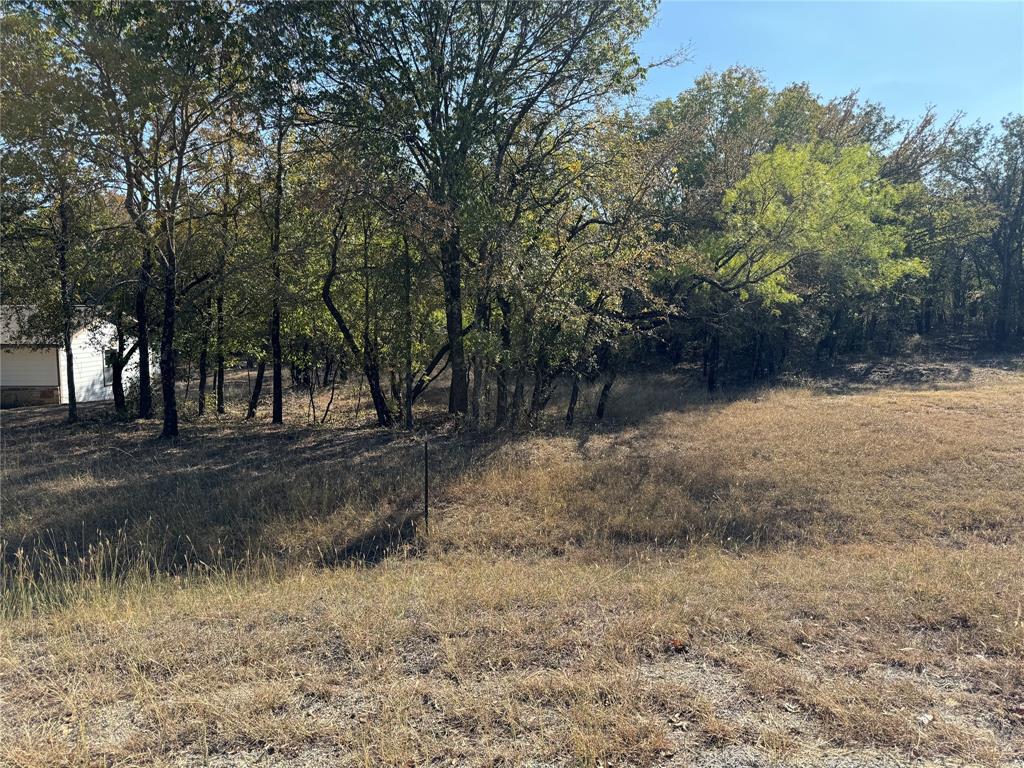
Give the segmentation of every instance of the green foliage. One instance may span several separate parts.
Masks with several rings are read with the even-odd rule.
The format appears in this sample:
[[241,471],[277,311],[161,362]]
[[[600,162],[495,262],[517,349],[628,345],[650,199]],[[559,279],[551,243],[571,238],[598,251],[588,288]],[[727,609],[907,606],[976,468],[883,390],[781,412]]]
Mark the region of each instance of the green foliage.
[[[715,269],[706,279],[720,289],[751,291],[768,305],[799,300],[799,290],[827,291],[836,301],[861,293],[885,290],[906,276],[926,274],[926,265],[916,257],[902,258],[904,243],[897,210],[905,192],[879,177],[880,162],[865,145],[839,149],[827,143],[782,147],[755,159],[749,174],[723,196],[723,232],[708,239],[709,264]],[[796,273],[817,278],[814,285],[797,286],[793,280]]]
[[6,300],[58,307],[58,244],[63,248],[72,301],[119,319],[130,318],[141,295],[144,324],[190,368],[200,358],[270,359],[273,317],[279,317],[282,362],[300,372],[337,364],[393,385],[379,396],[396,413],[413,381],[417,395],[446,368],[454,383],[474,381],[473,403],[450,408],[507,423],[542,408],[558,379],[609,375],[626,360],[699,359],[710,383],[734,359],[754,377],[776,373],[792,352],[832,357],[846,349],[891,349],[900,338],[940,327],[1007,339],[1024,333],[1022,117],[1007,119],[1001,128],[938,126],[932,114],[908,125],[852,95],[824,102],[802,83],[775,90],[757,70],[739,67],[698,77],[692,88],[637,115],[628,100],[645,73],[632,46],[654,10],[648,2],[484,3],[389,2],[225,4],[206,0],[144,3],[12,2],[1,32],[10,64],[4,68],[2,275]]

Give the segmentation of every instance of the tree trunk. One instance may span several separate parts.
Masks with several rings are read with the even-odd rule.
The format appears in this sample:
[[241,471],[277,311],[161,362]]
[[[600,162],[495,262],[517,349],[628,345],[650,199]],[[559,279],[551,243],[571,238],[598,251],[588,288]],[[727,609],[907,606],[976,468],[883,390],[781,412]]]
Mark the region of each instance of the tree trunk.
[[503,426],[508,416],[508,376],[511,365],[512,340],[511,335],[511,318],[512,312],[510,302],[499,294],[497,300],[502,316],[500,332],[501,346],[501,358],[496,369],[496,387],[495,428]]
[[718,387],[718,371],[720,355],[720,334],[717,329],[713,331],[707,347],[705,351],[705,368],[707,392],[715,392]]
[[332,352],[327,352],[326,354],[322,371],[322,378],[320,378],[318,382],[322,386],[326,387],[327,383],[331,378],[331,374],[333,369],[334,357]]
[[369,258],[370,223],[368,217],[364,222],[363,257],[363,296],[364,302],[363,311],[363,365],[379,425],[390,428],[393,424],[394,420],[380,380],[380,358],[376,335],[371,329],[371,313],[369,275],[370,271]]
[[166,231],[166,249],[164,257],[163,316],[160,357],[161,387],[164,413],[161,438],[175,438],[179,435],[175,383],[176,365],[174,344],[175,340],[176,312],[176,260],[175,245],[173,241],[173,232]]
[[445,303],[446,327],[449,344],[449,360],[451,371],[451,384],[449,394],[449,414],[466,414],[468,409],[469,381],[469,372],[466,364],[463,327],[463,314],[461,290],[461,247],[457,233],[450,236],[441,246],[441,252]]
[[124,207],[144,242],[138,275],[138,281],[134,298],[134,311],[139,353],[139,419],[149,419],[153,416],[148,313],[148,295],[152,279],[152,250],[148,240],[149,232],[142,214],[149,204],[130,159],[126,156],[125,161],[126,190]]
[[280,305],[279,301],[275,296],[270,335],[272,355],[272,424],[283,424],[283,390],[282,367],[282,348],[280,334]]
[[329,414],[335,396],[338,373],[338,367],[335,366],[331,380],[331,386],[329,398],[321,417],[320,422],[321,424],[325,423],[326,419]]
[[534,389],[531,397],[530,416],[531,425],[536,424],[537,420],[548,404],[554,390],[556,381],[560,373],[559,369],[552,369],[546,361],[535,369]]
[[118,312],[116,327],[117,341],[117,355],[112,365],[112,387],[116,414],[123,415],[127,413],[127,407],[123,384],[123,370],[125,363],[125,350],[124,335],[121,323],[122,322],[120,312]]
[[375,354],[364,353],[364,371],[380,427],[391,427],[394,422],[380,379],[380,369]]
[[151,248],[147,244],[144,248],[139,272],[138,285],[135,295],[135,314],[139,356],[139,375],[138,382],[139,392],[138,415],[140,419],[149,419],[153,417],[150,351],[148,331],[148,294],[152,278],[152,257]]
[[[162,212],[161,226],[164,245],[163,258],[164,276],[163,293],[164,299],[160,363],[163,406],[163,426],[161,437],[167,439],[177,438],[179,433],[175,382],[176,374],[176,358],[175,341],[177,298],[176,284],[177,278],[177,265],[176,218],[185,167],[185,156],[188,145],[189,132],[182,127],[182,135],[176,138],[176,156],[174,166],[173,182],[166,202],[161,209],[159,177],[158,172],[154,196],[156,200],[155,209]],[[187,123],[186,111],[183,106],[180,114],[181,124]]]
[[198,415],[200,418],[205,414],[208,372],[209,344],[211,335],[210,330],[210,301],[207,297],[203,320],[202,346],[200,351],[198,371],[199,380],[198,385]]
[[279,108],[275,158],[276,162],[273,225],[270,245],[274,284],[273,309],[271,325],[271,342],[273,361],[273,390],[272,423],[283,424],[282,354],[280,333],[281,319],[281,305],[280,301],[281,287],[280,248],[281,224],[281,211],[283,196],[283,145],[285,134],[282,112]]
[[412,271],[411,254],[407,237],[403,239],[404,252],[403,275],[404,326],[404,400],[403,404],[404,408],[403,416],[406,429],[410,430],[414,429],[413,409],[413,360],[412,356],[413,340],[413,321],[411,300],[412,286]]
[[215,386],[216,394],[216,408],[218,414],[225,414],[224,383],[225,360],[224,353],[224,285],[228,253],[231,247],[230,212],[231,179],[234,159],[232,140],[233,126],[233,114],[229,119],[227,149],[227,162],[225,166],[223,195],[221,213],[222,242],[218,254],[217,279],[217,291],[215,300],[216,312],[215,340],[216,352]]
[[595,413],[595,421],[598,422],[602,421],[605,415],[606,408],[610,393],[617,377],[617,371],[613,368],[608,374],[606,379],[602,386],[599,397]]
[[512,400],[509,412],[509,421],[510,425],[513,429],[517,429],[520,425],[525,393],[525,386],[526,372],[523,366],[521,365],[517,367]]
[[569,401],[566,414],[565,423],[567,427],[571,427],[574,421],[576,408],[579,395],[579,375],[573,377]]
[[483,353],[478,353],[473,355],[472,368],[472,384],[470,400],[470,411],[472,420],[474,424],[478,424],[485,413],[485,409],[483,402],[484,385],[488,372]]
[[[484,393],[484,387],[489,371],[487,352],[479,348],[472,356],[471,362],[472,378],[472,386],[469,398],[469,409],[472,422],[477,426],[484,416],[486,409],[483,403]],[[478,298],[475,309],[473,326],[489,337],[491,315],[490,302],[484,290]]]
[[315,395],[316,389],[316,385],[312,379],[308,382],[309,408],[309,415],[311,423],[315,424],[317,420]]
[[579,353],[576,357],[569,402],[566,414],[566,427],[573,425],[579,393],[580,370],[589,348],[590,339],[595,323],[596,314],[604,303],[605,295],[603,292],[596,300],[590,313],[585,328]]
[[528,419],[530,425],[535,425],[540,414],[547,402],[547,391],[549,379],[546,363],[542,361],[538,361],[534,368],[534,382],[529,410]]
[[198,415],[201,419],[205,412],[206,395],[208,372],[208,352],[205,344],[200,351],[198,377],[199,375],[198,390]]
[[255,417],[258,404],[261,394],[265,371],[266,364],[265,360],[260,360],[258,364],[255,383],[251,393],[246,416],[246,421]]
[[329,258],[329,268],[325,275],[321,293],[324,303],[335,322],[353,356],[362,361],[363,370],[369,386],[380,426],[389,427],[393,425],[393,417],[380,384],[380,371],[377,351],[371,342],[368,324],[369,301],[368,284],[368,242],[368,229],[364,228],[364,311],[363,348],[361,349],[339,309],[334,302],[332,296],[332,287],[337,271],[337,256],[344,230],[342,213],[339,209],[338,219],[333,230],[333,240]]
[[73,423],[78,420],[76,391],[75,386],[72,341],[72,333],[74,318],[73,290],[68,273],[67,254],[70,246],[71,224],[71,208],[62,188],[60,201],[58,206],[59,230],[56,241],[56,248],[58,260],[60,298],[62,313],[62,333],[65,352],[66,376],[66,384],[68,395],[68,422]]
[[225,362],[223,351],[223,309],[224,297],[222,291],[216,298],[216,363],[215,374],[216,408],[218,414],[225,414],[224,380]]
[[515,380],[512,401],[510,411],[510,422],[513,429],[519,429],[522,425],[525,406],[525,391],[528,369],[529,351],[533,345],[533,317],[528,311],[523,317],[523,329],[519,343],[518,363],[516,367]]
[[503,363],[498,366],[495,375],[495,386],[496,390],[495,405],[495,415],[494,422],[495,428],[499,428],[503,426],[507,419],[508,413],[508,384],[507,379],[508,373],[506,365]]

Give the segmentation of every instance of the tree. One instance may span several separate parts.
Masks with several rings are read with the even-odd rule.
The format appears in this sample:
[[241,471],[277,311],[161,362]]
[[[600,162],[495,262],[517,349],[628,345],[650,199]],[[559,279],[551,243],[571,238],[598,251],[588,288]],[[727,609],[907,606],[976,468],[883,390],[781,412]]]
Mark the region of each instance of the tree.
[[[630,44],[644,26],[651,9],[644,4],[628,2],[600,3],[583,0],[557,4],[523,4],[507,0],[500,2],[351,3],[334,8],[330,26],[341,30],[329,71],[340,122],[392,137],[400,144],[401,159],[434,206],[445,214],[444,224],[433,233],[444,296],[448,354],[452,379],[448,410],[465,415],[469,404],[469,372],[465,349],[464,289],[471,253],[485,252],[498,230],[477,233],[476,242],[466,241],[480,191],[496,190],[548,144],[564,142],[574,133],[578,119],[607,97],[629,90],[640,72]],[[522,150],[519,163],[509,161],[511,145],[518,141]]]
[[[192,169],[201,154],[201,127],[226,103],[242,80],[244,46],[235,12],[220,4],[202,1],[154,4],[147,6],[129,4],[95,6],[54,1],[43,4],[45,16],[56,36],[68,49],[68,64],[81,88],[97,98],[84,113],[98,136],[97,146],[108,169],[123,181],[125,208],[146,243],[140,268],[137,301],[141,377],[147,377],[146,301],[151,279],[151,255],[158,255],[162,275],[162,309],[160,359],[164,438],[178,436],[175,330],[183,269],[179,261],[183,236],[179,229],[189,215],[185,202]],[[139,410],[145,415],[144,401]]]
[[283,422],[285,377],[309,391],[309,418],[316,418],[316,389],[353,369],[366,379],[379,426],[414,425],[414,404],[444,372],[452,375],[447,409],[468,426],[534,424],[561,382],[569,389],[566,424],[575,423],[583,382],[602,378],[602,412],[620,368],[635,362],[699,360],[709,385],[773,375],[797,355],[833,358],[854,349],[891,350],[914,333],[983,331],[1003,345],[1024,331],[1021,117],[1005,120],[1002,131],[938,124],[933,113],[906,123],[853,93],[825,102],[802,83],[774,89],[757,70],[739,67],[700,76],[690,89],[637,115],[624,100],[644,73],[631,47],[653,8],[641,0],[547,4],[477,0],[227,4],[206,0],[136,4],[17,0],[3,32],[13,62],[2,75],[13,109],[4,124],[4,290],[38,306],[50,333],[69,335],[82,303],[116,324],[120,341],[112,362],[117,410],[128,407],[120,372],[136,352],[140,361],[139,415],[153,415],[149,378],[150,335],[159,327],[164,437],[178,434],[176,380],[198,378],[199,416],[205,416],[211,372],[219,412],[224,412],[226,367],[233,359],[259,363],[248,415],[257,413],[265,367],[273,384],[270,421]]
[[959,132],[950,144],[945,159],[944,168],[965,199],[992,212],[995,220],[987,245],[995,263],[991,281],[996,294],[992,335],[998,345],[1006,346],[1015,333],[1024,337],[1024,215],[1024,114],[1006,117],[1001,124],[1002,134],[995,133],[989,126],[976,125]]
[[[28,13],[18,13],[4,20],[4,48],[12,54],[12,64],[4,69],[2,84],[8,96],[8,109],[2,127],[5,180],[21,193],[16,205],[8,208],[18,231],[14,240],[22,245],[21,256],[31,262],[41,256],[42,273],[55,275],[56,302],[47,301],[52,292],[37,283],[28,287],[37,311],[31,319],[46,336],[47,318],[55,316],[64,353],[69,423],[78,419],[72,340],[82,314],[77,308],[80,282],[86,280],[81,250],[88,231],[86,207],[97,202],[97,172],[81,154],[86,135],[81,120],[81,106],[87,98],[59,65],[59,42],[50,38]],[[33,254],[32,241],[46,243]]]
[[269,197],[263,210],[268,236],[268,251],[273,283],[269,330],[272,358],[272,423],[283,423],[282,343],[281,338],[282,306],[282,211],[285,201],[285,179],[292,134],[301,118],[307,84],[313,76],[314,52],[319,41],[313,31],[314,15],[301,5],[273,2],[257,6],[249,18],[248,29],[254,55],[254,69],[245,94],[245,105],[255,117],[259,135],[266,148],[266,163]]

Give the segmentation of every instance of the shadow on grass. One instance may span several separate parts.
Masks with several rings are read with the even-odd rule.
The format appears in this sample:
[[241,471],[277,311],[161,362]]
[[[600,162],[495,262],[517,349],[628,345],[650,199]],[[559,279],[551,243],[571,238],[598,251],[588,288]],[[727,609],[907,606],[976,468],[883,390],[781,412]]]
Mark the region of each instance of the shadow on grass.
[[357,563],[365,565],[376,565],[400,550],[416,553],[417,533],[423,522],[422,512],[403,517],[389,518],[376,527],[362,534],[349,543],[345,547],[322,559],[322,564],[329,567],[346,563]]
[[[264,557],[331,564],[346,561],[377,562],[396,548],[414,540],[418,516],[422,514],[422,438],[378,429],[344,430],[304,426],[271,427],[267,424],[235,421],[187,424],[178,442],[156,440],[157,422],[123,422],[113,418],[105,408],[87,407],[79,424],[66,425],[61,408],[36,408],[5,412],[3,420],[3,529],[0,533],[3,561],[10,563],[19,550],[28,558],[79,561],[100,543],[115,538],[162,570],[175,571],[191,562],[232,563]],[[512,439],[508,434],[431,435],[431,470],[433,491],[440,499],[449,485]]]
[[[99,544],[118,535],[128,549],[160,570],[174,571],[197,561],[232,565],[265,556],[279,561],[333,564],[349,561],[378,562],[396,549],[414,545],[422,498],[422,438],[375,428],[345,429],[293,424],[283,427],[233,418],[186,423],[179,442],[159,441],[159,423],[114,419],[107,406],[83,406],[81,424],[65,425],[63,408],[52,407],[19,409],[0,413],[3,469],[0,567],[20,550],[29,558],[79,560]],[[733,546],[765,546],[791,540],[810,522],[827,513],[825,500],[797,509],[784,486],[759,488],[716,466],[715,457],[701,455],[656,462],[643,474],[645,426],[667,413],[691,412],[692,427],[700,425],[737,400],[756,399],[765,387],[734,389],[709,398],[691,373],[672,371],[625,378],[617,385],[604,423],[591,423],[598,385],[588,385],[578,407],[576,427],[564,427],[565,384],[553,398],[533,436],[573,438],[581,463],[555,482],[544,476],[545,466],[529,466],[518,483],[552,482],[552,507],[558,535],[594,531],[607,542],[653,541],[678,546],[700,541]],[[424,413],[431,438],[432,495],[443,507],[455,486],[475,483],[476,473],[489,467],[495,455],[523,438],[504,432],[464,430],[445,435],[439,406]],[[878,384],[881,363],[874,361],[846,377],[859,386],[891,386],[890,377]],[[503,508],[482,497],[464,524],[475,525],[480,515],[493,513],[496,536]],[[589,442],[595,435],[625,450],[623,458],[612,460],[590,452]],[[969,380],[975,373],[942,364],[954,381]],[[514,494],[504,475],[513,469],[498,465],[502,493]],[[651,498],[650,512],[633,510],[638,500]],[[1020,359],[1001,360],[1006,370],[1019,370]],[[454,532],[455,544],[480,538]],[[747,498],[762,499],[751,509],[740,505]],[[442,404],[442,389],[431,395]]]
[[925,357],[918,355],[847,358],[830,365],[822,362],[806,367],[801,373],[783,378],[783,383],[790,382],[812,387],[826,394],[846,394],[875,391],[895,387],[914,390],[931,390],[970,383],[990,372],[1015,373],[1024,370],[1024,353],[1010,352],[961,352],[947,349],[944,354]]

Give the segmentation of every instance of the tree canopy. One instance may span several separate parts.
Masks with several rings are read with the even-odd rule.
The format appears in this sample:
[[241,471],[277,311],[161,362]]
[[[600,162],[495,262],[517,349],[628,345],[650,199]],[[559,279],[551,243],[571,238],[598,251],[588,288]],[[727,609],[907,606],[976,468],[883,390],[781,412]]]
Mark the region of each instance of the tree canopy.
[[211,370],[217,412],[224,413],[224,370],[245,360],[260,367],[250,415],[258,408],[264,365],[271,368],[272,421],[281,422],[285,368],[314,387],[341,371],[365,378],[379,425],[414,427],[414,405],[442,374],[450,379],[448,411],[483,429],[533,424],[560,382],[572,389],[566,421],[573,422],[580,381],[602,379],[605,399],[620,368],[699,361],[709,388],[776,375],[788,365],[828,364],[842,353],[887,351],[911,335],[959,335],[976,346],[1020,344],[1024,334],[1024,117],[1009,115],[999,127],[937,122],[931,113],[910,124],[853,94],[826,102],[799,83],[776,89],[747,67],[707,73],[676,98],[646,105],[631,98],[646,74],[633,47],[655,10],[648,2],[413,2],[223,3],[208,1],[133,3],[21,0],[5,10],[2,133],[4,302],[38,305],[38,322],[65,334],[79,305],[113,321],[124,340],[117,361],[137,352],[143,369],[135,413],[153,416],[149,356],[159,359],[164,436],[178,435],[179,379],[199,371],[199,417],[204,417]]

